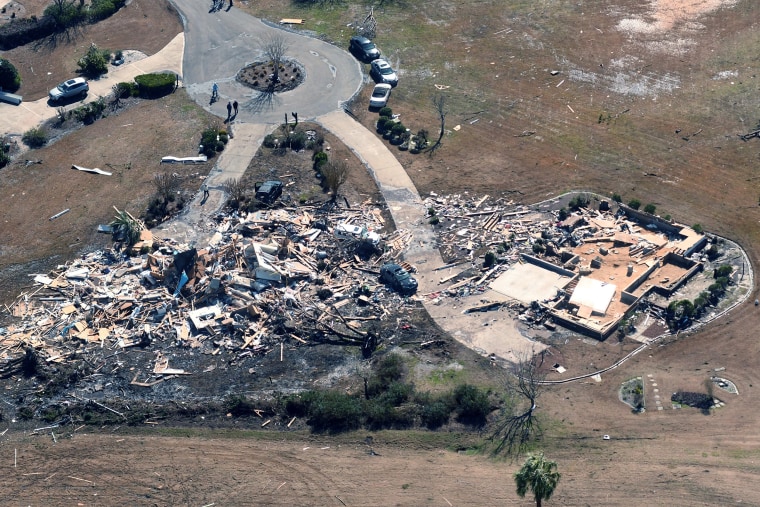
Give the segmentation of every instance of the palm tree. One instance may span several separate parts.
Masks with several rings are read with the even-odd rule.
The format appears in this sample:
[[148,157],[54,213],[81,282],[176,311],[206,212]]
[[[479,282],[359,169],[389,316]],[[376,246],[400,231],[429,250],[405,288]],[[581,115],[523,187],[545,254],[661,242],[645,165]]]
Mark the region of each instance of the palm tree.
[[519,471],[515,473],[514,477],[517,488],[517,494],[521,497],[525,497],[528,490],[532,491],[534,495],[537,507],[541,507],[543,499],[548,500],[552,495],[562,475],[557,470],[557,463],[546,459],[542,451],[541,453],[529,455],[525,462]]

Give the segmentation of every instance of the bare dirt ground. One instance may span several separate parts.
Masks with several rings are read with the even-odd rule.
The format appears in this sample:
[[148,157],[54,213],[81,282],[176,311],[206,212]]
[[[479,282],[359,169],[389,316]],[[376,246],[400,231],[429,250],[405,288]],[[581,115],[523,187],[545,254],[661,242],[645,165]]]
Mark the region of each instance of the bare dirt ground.
[[[730,2],[664,1],[650,3],[608,0],[591,5],[539,2],[502,5],[425,3],[412,10],[423,26],[403,23],[410,9],[391,5],[377,10],[379,45],[400,71],[401,81],[390,102],[407,126],[435,133],[439,122],[430,104],[430,97],[445,90],[448,110],[443,148],[432,157],[398,153],[420,192],[492,194],[529,203],[572,189],[590,189],[656,204],[659,211],[738,241],[758,266],[758,139],[742,142],[735,134],[753,130],[759,118],[756,110],[760,5],[752,0]],[[111,427],[99,435],[53,441],[51,436],[6,435],[0,449],[5,477],[0,492],[22,504],[151,505],[230,503],[245,505],[532,505],[516,497],[510,475],[516,465],[440,450],[442,446],[390,434],[375,435],[375,457],[368,456],[363,433],[341,439],[286,441],[217,438],[214,434],[191,438],[131,436]],[[760,492],[748,485],[758,482],[760,446],[756,436],[758,360],[754,339],[758,308],[748,305],[700,331],[652,348],[596,382],[591,380],[546,389],[539,402],[546,432],[540,447],[559,463],[563,478],[549,505],[760,505]],[[668,399],[678,389],[699,391],[716,368],[738,385],[739,396],[715,392],[727,405],[707,416],[694,409],[671,409]],[[557,344],[567,363],[582,368],[605,365],[630,345],[577,339],[575,344]],[[636,375],[644,378],[648,411],[636,415],[616,397],[620,383]],[[250,5],[273,19],[302,16],[309,23],[317,14],[278,2]],[[352,108],[369,127],[376,117],[364,111],[367,90]],[[340,14],[341,27],[366,11],[354,5]],[[72,233],[58,238],[58,253],[68,254]],[[49,192],[33,204],[50,201],[60,207],[57,193]],[[389,35],[392,30],[407,37],[403,44]],[[111,201],[103,202],[103,217],[109,217]],[[664,410],[653,409],[655,396],[660,396]],[[21,458],[13,468],[14,448]]]

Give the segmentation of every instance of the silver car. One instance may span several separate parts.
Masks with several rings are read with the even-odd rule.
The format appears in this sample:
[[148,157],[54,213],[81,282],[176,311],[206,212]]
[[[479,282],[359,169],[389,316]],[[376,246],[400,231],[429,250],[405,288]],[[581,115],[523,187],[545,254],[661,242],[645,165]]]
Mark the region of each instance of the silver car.
[[370,74],[376,82],[389,84],[395,87],[398,83],[398,77],[397,75],[389,63],[384,59],[380,58],[371,62]]
[[87,95],[86,94],[89,90],[88,82],[84,78],[78,77],[66,81],[49,91],[49,98],[51,102],[55,102],[65,98],[68,98]]
[[370,108],[381,108],[386,106],[391,93],[392,85],[385,83],[380,83],[375,85],[369,103]]

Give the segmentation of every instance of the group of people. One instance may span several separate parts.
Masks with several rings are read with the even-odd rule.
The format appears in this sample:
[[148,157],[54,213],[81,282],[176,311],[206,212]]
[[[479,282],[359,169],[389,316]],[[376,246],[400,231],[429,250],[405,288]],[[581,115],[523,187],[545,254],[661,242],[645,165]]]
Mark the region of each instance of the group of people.
[[232,112],[234,108],[234,116],[237,116],[238,112],[238,108],[239,106],[237,101],[232,102],[228,101],[227,108],[228,114],[227,121],[229,121],[233,116]]

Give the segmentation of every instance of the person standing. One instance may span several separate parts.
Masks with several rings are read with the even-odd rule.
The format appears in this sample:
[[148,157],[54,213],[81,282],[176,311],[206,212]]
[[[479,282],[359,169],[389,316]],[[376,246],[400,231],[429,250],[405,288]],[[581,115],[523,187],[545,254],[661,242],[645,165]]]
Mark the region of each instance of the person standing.
[[202,193],[203,191],[202,197],[202,201],[206,202],[205,201],[209,196],[209,192],[207,184],[204,182],[201,187]]
[[227,108],[228,114],[227,121],[229,121],[231,117],[232,113],[232,106],[231,102],[228,101]]
[[239,106],[237,101],[236,100],[233,102],[233,106],[234,114],[236,117],[238,113],[238,108]]

